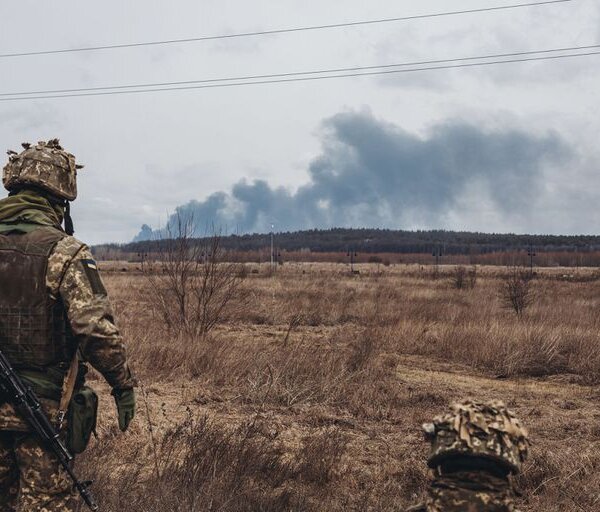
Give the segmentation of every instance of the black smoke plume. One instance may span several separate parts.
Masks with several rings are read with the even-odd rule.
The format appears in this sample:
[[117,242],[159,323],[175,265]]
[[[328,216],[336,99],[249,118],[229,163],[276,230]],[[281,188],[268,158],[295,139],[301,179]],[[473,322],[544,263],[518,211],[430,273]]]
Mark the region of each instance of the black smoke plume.
[[[486,130],[465,122],[450,121],[434,126],[424,138],[412,134],[393,124],[377,119],[367,112],[344,112],[323,121],[321,153],[309,166],[310,181],[294,192],[284,188],[273,188],[264,180],[240,181],[228,192],[218,192],[201,201],[195,200],[178,207],[168,222],[172,232],[176,232],[177,219],[193,218],[198,230],[197,235],[204,236],[210,227],[229,233],[269,232],[273,223],[278,231],[336,227],[431,228],[444,227],[441,218],[464,207],[466,198],[483,198],[485,208],[512,214],[527,207],[543,188],[543,173],[546,166],[564,163],[571,155],[571,151],[558,135],[551,133],[541,136],[519,130]],[[135,240],[145,240],[165,233],[165,228],[156,232],[145,226]]]

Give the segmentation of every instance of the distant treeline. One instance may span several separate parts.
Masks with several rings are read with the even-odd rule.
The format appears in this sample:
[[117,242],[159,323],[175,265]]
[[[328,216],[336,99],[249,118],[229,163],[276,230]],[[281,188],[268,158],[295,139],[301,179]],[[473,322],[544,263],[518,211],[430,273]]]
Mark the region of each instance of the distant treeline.
[[[600,250],[600,236],[584,235],[567,236],[563,235],[533,235],[497,234],[447,231],[443,230],[421,231],[409,231],[378,229],[354,229],[336,228],[336,229],[275,233],[274,238],[277,253],[285,252],[298,254],[323,253],[346,253],[350,251],[365,254],[425,255],[439,253],[445,256],[454,256],[467,255],[472,256],[499,253],[515,253],[532,250],[536,252],[549,252],[592,253]],[[221,242],[223,250],[234,253],[249,253],[262,254],[266,251],[270,255],[270,234],[250,234],[223,236]],[[161,240],[119,244],[108,244],[94,247],[94,251],[97,257],[103,259],[118,259],[118,255],[131,256],[158,252]],[[205,239],[197,239],[199,244],[205,243]]]

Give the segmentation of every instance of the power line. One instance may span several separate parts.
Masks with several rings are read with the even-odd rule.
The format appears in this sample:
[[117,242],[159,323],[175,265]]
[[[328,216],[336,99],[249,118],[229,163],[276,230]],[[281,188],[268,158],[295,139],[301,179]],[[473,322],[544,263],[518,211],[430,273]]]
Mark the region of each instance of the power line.
[[146,89],[124,90],[76,93],[70,94],[11,97],[0,98],[0,102],[40,99],[47,99],[130,94],[199,89],[230,87],[309,81],[329,79],[394,74],[436,70],[453,69],[526,62],[549,60],[554,60],[587,56],[600,55],[600,51],[577,53],[565,55],[555,55],[515,59],[449,65],[379,71],[374,71],[362,73],[350,73],[322,76],[310,76],[267,80],[208,84],[177,87],[166,87]]
[[542,1],[474,9],[442,12],[400,17],[376,19],[341,23],[307,26],[248,32],[176,39],[115,44],[48,50],[28,51],[0,54],[0,58],[6,58],[93,51],[139,47],[188,43],[224,39],[238,38],[269,35],[298,32],[361,26],[422,19],[487,12],[571,2],[574,0],[547,0]]
[[65,93],[147,88],[197,84],[267,79],[320,74],[343,73],[400,67],[419,66],[477,60],[492,59],[551,53],[585,50],[600,48],[600,45],[589,45],[587,46],[579,46],[517,52],[455,58],[409,62],[393,64],[377,65],[356,67],[338,68],[270,74],[250,75],[219,78],[192,80],[118,85],[60,89],[0,93],[0,97],[9,96],[43,95]]

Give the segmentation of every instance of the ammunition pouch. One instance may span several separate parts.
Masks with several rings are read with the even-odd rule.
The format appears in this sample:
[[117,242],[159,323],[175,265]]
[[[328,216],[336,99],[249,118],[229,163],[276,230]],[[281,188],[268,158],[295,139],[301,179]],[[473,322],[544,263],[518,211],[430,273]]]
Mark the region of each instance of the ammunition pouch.
[[67,420],[67,445],[70,451],[75,454],[82,453],[86,448],[90,440],[92,434],[96,434],[97,415],[98,407],[98,397],[94,390],[88,386],[84,386],[74,392],[69,406]]

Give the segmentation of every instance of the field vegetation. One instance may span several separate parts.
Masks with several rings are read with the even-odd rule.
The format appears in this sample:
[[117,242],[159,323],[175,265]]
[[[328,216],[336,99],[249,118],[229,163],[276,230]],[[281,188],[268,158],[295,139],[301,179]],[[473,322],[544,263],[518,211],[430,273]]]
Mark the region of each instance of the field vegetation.
[[516,268],[359,264],[359,274],[351,274],[347,265],[327,263],[290,263],[273,270],[267,263],[227,267],[236,275],[234,291],[208,328],[192,328],[183,321],[165,320],[165,304],[169,304],[167,271],[155,264],[151,278],[138,263],[104,262],[104,275],[140,386],[137,417],[129,433],[119,434],[108,390],[98,377],[92,376],[92,386],[104,392],[98,435],[78,465],[80,473],[95,480],[94,488],[104,511],[377,511],[400,510],[418,500],[427,485],[426,448],[419,426],[444,410],[451,401],[468,398],[505,400],[531,431],[532,455],[517,483],[523,494],[519,505],[523,511],[600,511],[600,331],[600,278],[593,269],[537,269],[533,275]]

